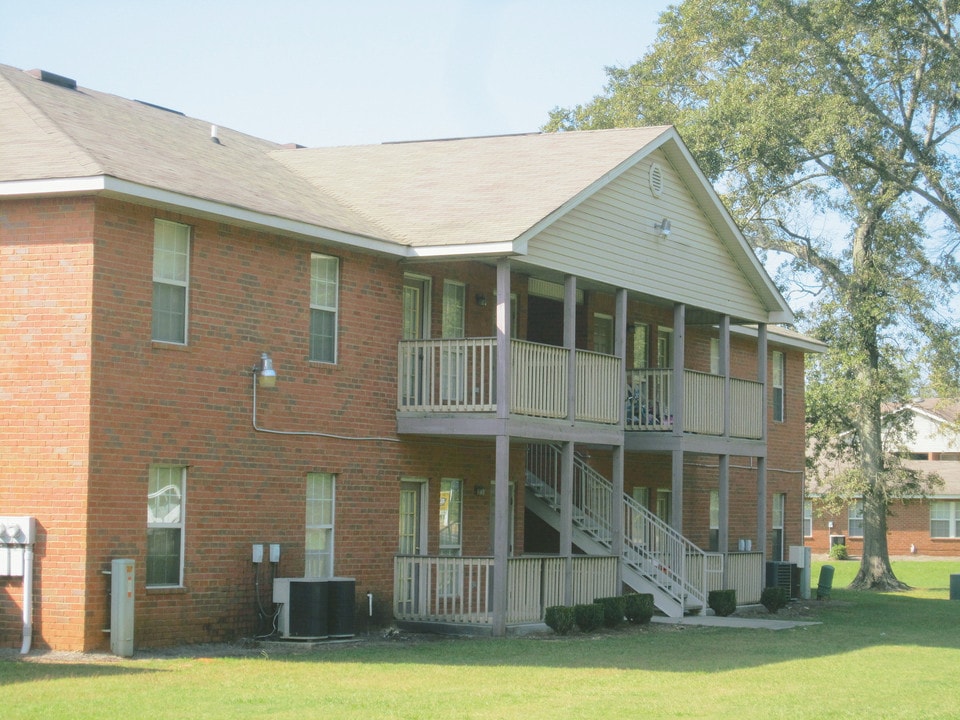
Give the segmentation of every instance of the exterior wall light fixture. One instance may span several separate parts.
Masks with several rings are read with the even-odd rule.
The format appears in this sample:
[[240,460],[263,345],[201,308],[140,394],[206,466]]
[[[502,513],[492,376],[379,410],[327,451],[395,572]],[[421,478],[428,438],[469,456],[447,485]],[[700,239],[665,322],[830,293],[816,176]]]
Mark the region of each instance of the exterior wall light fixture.
[[670,236],[671,230],[671,224],[669,219],[663,218],[661,222],[654,224],[654,228],[660,231],[661,236],[666,237]]
[[265,388],[270,388],[275,387],[277,378],[273,365],[272,360],[268,353],[264,352],[258,364],[254,366],[253,373],[258,376],[257,378],[259,386]]

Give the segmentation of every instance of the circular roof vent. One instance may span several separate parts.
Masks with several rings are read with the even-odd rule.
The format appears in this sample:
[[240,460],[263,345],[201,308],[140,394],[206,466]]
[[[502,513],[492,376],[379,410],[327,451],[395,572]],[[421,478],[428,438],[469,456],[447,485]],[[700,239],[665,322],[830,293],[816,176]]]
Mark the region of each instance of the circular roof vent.
[[664,188],[664,176],[662,166],[658,163],[652,163],[650,167],[649,176],[649,181],[652,194],[656,197],[660,197]]

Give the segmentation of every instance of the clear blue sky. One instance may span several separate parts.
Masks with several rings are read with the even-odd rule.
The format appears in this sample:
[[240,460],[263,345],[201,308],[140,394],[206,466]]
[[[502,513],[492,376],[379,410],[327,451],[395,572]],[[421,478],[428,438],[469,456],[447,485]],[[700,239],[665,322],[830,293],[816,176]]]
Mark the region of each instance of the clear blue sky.
[[0,14],[0,63],[25,69],[40,68],[73,78],[82,86],[166,106],[204,120],[278,142],[322,146],[536,131],[546,122],[550,109],[585,102],[603,89],[606,65],[627,66],[639,58],[655,38],[658,16],[670,2],[664,0],[342,0],[8,0]]

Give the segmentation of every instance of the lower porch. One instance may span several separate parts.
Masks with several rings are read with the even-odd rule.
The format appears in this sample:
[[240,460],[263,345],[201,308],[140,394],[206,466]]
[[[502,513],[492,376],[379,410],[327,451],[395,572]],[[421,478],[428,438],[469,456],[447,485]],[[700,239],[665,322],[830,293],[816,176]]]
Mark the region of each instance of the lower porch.
[[[394,617],[398,622],[412,624],[426,629],[447,627],[453,632],[491,633],[494,623],[493,596],[494,557],[396,556],[394,574]],[[510,627],[543,623],[546,608],[555,605],[573,605],[592,602],[598,598],[619,595],[624,591],[618,559],[614,556],[575,555],[571,557],[555,556],[525,556],[509,558],[507,562],[507,592],[506,625]],[[705,583],[705,591],[733,588],[736,592],[738,605],[758,604],[763,586],[763,554],[758,552],[720,554],[720,568],[707,568],[695,557],[689,557],[684,570],[689,579]]]

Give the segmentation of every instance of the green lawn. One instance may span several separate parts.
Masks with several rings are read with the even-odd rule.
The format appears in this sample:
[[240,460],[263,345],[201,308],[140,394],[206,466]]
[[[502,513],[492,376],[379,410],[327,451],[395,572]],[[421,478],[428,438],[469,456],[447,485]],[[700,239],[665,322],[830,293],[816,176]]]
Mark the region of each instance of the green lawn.
[[[811,619],[823,624],[782,631],[661,626],[626,628],[600,635],[542,636],[504,640],[446,639],[424,642],[371,642],[325,647],[309,653],[240,658],[137,659],[96,663],[0,662],[5,720],[20,718],[298,718],[625,718],[956,718],[960,712],[956,701],[960,663],[960,601],[948,601],[949,574],[960,573],[960,562],[895,562],[897,576],[918,589],[900,594],[856,593],[842,589],[857,571],[856,561],[830,562],[836,569],[831,603],[803,602]],[[813,568],[813,585],[817,583],[820,562]]]

